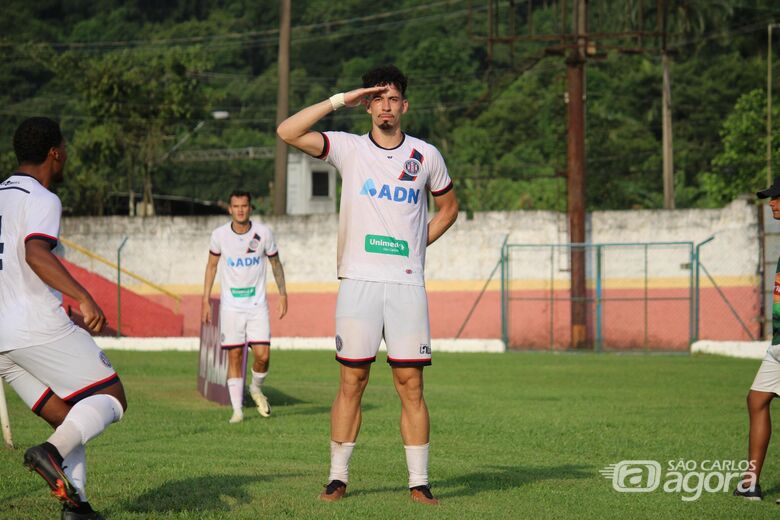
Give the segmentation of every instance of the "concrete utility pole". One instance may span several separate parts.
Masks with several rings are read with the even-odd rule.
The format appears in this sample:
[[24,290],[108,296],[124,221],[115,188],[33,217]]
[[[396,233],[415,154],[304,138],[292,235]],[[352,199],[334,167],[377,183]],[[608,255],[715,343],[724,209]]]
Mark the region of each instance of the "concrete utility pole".
[[[585,63],[587,43],[587,0],[574,0],[573,32],[577,47],[572,49],[566,60],[567,66],[568,127],[567,132],[567,183],[570,242],[574,244],[582,244],[586,242],[585,217]],[[571,299],[571,347],[582,348],[587,346],[587,309],[585,248],[572,245],[570,256]]]
[[[276,122],[277,126],[287,118],[289,110],[289,58],[291,23],[291,0],[280,0],[280,24],[278,54],[278,88]],[[276,141],[273,209],[275,215],[286,215],[287,153],[287,145],[277,135]]]

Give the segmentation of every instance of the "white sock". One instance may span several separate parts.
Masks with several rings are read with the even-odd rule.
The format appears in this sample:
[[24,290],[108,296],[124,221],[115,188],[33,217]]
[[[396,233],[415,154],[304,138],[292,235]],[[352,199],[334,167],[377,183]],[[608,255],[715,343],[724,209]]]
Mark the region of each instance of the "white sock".
[[121,419],[124,412],[120,403],[115,397],[105,394],[98,394],[83,399],[74,405],[62,423],[49,438],[48,442],[55,446],[64,459],[78,446],[86,444],[90,440],[102,433],[107,426]]
[[244,391],[242,378],[228,378],[227,383],[231,403],[234,411],[241,412],[243,404],[243,391]]
[[342,443],[331,441],[331,459],[330,472],[328,481],[339,480],[345,483],[348,483],[348,467],[352,452],[355,446],[355,442],[346,442]]
[[267,376],[268,372],[256,372],[252,370],[252,385],[259,390]]
[[86,454],[84,445],[80,445],[71,451],[67,458],[64,459],[62,467],[66,475],[76,488],[79,494],[81,501],[88,502],[87,496],[85,491],[87,478],[86,473]]
[[424,485],[428,485],[428,465],[429,443],[424,445],[412,446],[405,446],[406,457],[409,474],[409,488]]

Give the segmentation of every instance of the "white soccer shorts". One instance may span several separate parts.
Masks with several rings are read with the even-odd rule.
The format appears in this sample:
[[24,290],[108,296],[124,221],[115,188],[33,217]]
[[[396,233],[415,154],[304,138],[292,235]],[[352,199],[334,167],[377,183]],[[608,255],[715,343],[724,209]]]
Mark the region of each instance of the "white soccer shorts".
[[430,333],[427,296],[424,286],[342,279],[339,288],[336,311],[336,360],[347,366],[360,366],[374,362],[383,336],[387,347],[389,364],[395,367],[431,365]]
[[243,347],[247,342],[251,345],[270,345],[270,325],[267,305],[250,310],[220,309],[220,318],[221,345],[223,349],[229,349]]
[[76,328],[70,334],[53,342],[41,345],[16,349],[0,353],[0,375],[35,413],[39,414],[52,395],[56,395],[71,405],[119,381],[118,377],[105,353],[99,348],[91,336],[84,329]]
[[766,354],[762,361],[750,390],[773,393],[780,395],[780,361],[777,359],[780,354],[780,345],[771,345],[768,349]]

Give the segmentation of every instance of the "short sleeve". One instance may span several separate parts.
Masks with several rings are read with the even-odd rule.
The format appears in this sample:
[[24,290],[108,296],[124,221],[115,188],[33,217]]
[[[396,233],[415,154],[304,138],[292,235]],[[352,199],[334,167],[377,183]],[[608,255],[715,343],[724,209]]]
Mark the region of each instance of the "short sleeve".
[[429,168],[428,187],[434,197],[443,195],[452,189],[453,185],[443,158],[440,153],[435,147],[431,147],[431,152],[429,155]]
[[36,197],[30,200],[31,204],[27,207],[24,233],[24,242],[35,239],[47,242],[53,250],[57,246],[59,234],[61,217],[61,203],[58,197],[48,192],[45,197]]
[[273,234],[269,229],[266,234],[265,247],[265,252],[268,257],[273,257],[278,255],[278,250]]
[[211,235],[210,241],[209,250],[212,255],[219,256],[221,255],[221,246],[219,240],[218,234],[218,230],[214,230]]
[[340,132],[328,131],[321,133],[324,139],[324,145],[322,154],[318,158],[332,165],[341,171],[344,160],[348,155],[350,150],[354,145],[353,141],[354,135],[346,132]]

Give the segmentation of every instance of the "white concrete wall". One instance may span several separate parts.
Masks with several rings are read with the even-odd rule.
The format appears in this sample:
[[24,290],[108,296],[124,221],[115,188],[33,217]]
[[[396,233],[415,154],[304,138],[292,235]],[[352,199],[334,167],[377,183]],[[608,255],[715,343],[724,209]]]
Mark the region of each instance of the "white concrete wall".
[[[129,237],[123,252],[122,266],[159,284],[174,285],[201,284],[208,253],[208,241],[212,230],[227,221],[227,217],[166,217],[134,218],[114,217],[63,218],[62,236],[111,260],[116,261],[116,251],[124,235]],[[713,235],[717,239],[703,248],[703,257],[714,276],[756,276],[759,261],[757,215],[755,206],[745,201],[736,201],[725,208],[716,210],[648,210],[595,212],[588,218],[588,241],[598,243],[671,241],[699,242]],[[462,213],[452,229],[428,250],[426,271],[428,280],[485,280],[499,258],[501,244],[507,235],[510,243],[550,244],[568,242],[568,220],[564,214],[542,211],[494,212],[477,214],[470,220]],[[338,215],[310,215],[262,219],[275,233],[288,281],[293,282],[335,282]],[[606,256],[611,276],[641,276],[642,254],[638,250],[622,249]],[[680,265],[688,261],[687,249],[670,248],[653,260],[650,271],[653,276],[679,277],[686,274]],[[539,250],[537,254],[527,254],[514,262],[522,267],[523,277],[550,276],[549,250]],[[64,258],[114,279],[113,271],[66,248]],[[568,279],[565,269],[567,254],[558,252],[556,278]],[[520,277],[519,269],[513,268],[513,276]]]

